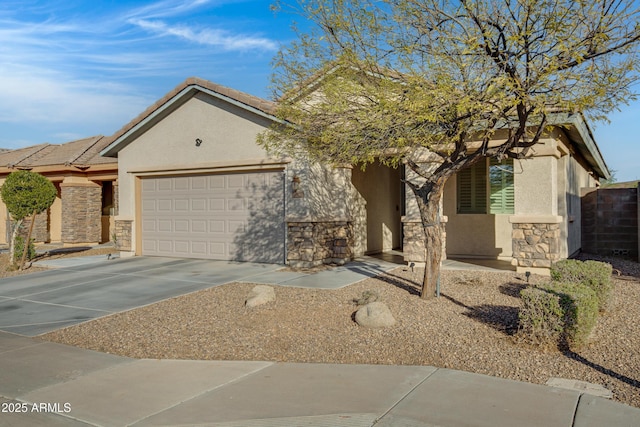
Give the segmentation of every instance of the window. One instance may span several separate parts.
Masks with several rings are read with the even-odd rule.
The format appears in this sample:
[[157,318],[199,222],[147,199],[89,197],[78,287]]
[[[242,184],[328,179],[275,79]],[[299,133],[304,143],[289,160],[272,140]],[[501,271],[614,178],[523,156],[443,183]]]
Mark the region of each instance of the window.
[[458,203],[457,210],[459,214],[514,214],[514,190],[513,159],[499,161],[492,159],[488,161],[481,161],[457,174],[457,199]]

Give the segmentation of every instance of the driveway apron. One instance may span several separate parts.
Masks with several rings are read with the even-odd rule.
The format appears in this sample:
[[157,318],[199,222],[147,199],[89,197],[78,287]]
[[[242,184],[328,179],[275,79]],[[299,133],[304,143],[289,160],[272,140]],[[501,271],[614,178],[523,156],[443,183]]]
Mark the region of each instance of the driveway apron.
[[281,265],[219,261],[178,259],[153,257],[134,257],[62,268],[8,278],[0,280],[0,330],[31,337],[114,313],[146,305],[177,296],[235,281],[251,281],[252,277],[276,271]]

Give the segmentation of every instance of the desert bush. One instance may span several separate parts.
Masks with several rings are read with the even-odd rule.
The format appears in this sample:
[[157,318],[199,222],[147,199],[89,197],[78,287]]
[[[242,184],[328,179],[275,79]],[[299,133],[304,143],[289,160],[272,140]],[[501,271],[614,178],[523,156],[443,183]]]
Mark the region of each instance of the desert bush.
[[580,283],[554,281],[549,283],[540,285],[536,288],[525,288],[521,293],[523,306],[519,314],[520,327],[519,340],[537,345],[548,346],[555,344],[565,347],[578,348],[585,345],[597,320],[598,312],[598,299],[594,290]]
[[538,346],[547,347],[557,347],[561,337],[564,327],[564,313],[560,304],[560,296],[536,287],[527,287],[520,292],[522,306],[519,312],[519,331],[516,337],[519,341]]
[[551,269],[551,277],[556,281],[564,283],[572,282],[581,283],[594,291],[598,300],[598,310],[602,312],[606,311],[610,304],[613,285],[611,278],[612,268],[611,264],[595,261],[561,260],[553,265]]
[[561,343],[566,346],[578,348],[586,344],[593,328],[597,320],[598,312],[598,299],[595,291],[588,287],[579,283],[571,282],[552,282],[541,287],[546,291],[559,296],[559,300],[563,313],[564,328]]

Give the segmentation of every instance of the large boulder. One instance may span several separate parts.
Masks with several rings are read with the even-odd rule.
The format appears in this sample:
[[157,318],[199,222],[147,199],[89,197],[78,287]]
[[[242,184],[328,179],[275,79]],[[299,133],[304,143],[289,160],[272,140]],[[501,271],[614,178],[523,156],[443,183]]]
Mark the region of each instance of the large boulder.
[[355,314],[355,321],[361,326],[369,328],[377,328],[393,326],[396,322],[388,307],[383,302],[375,301],[361,307]]
[[257,285],[252,289],[247,298],[245,302],[245,307],[254,307],[268,303],[272,301],[275,301],[276,297],[275,292],[273,287],[264,285]]

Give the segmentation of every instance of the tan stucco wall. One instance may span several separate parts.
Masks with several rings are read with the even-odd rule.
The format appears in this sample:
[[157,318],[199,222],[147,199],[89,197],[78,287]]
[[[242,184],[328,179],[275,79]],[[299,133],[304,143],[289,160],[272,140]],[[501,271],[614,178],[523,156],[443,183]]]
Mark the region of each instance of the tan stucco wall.
[[446,184],[443,199],[443,210],[448,219],[446,226],[447,236],[446,248],[448,257],[479,257],[496,259],[501,258],[510,259],[512,253],[511,226],[509,219],[510,215],[472,214],[457,214],[456,176],[452,176]]
[[561,249],[560,254],[563,258],[571,256],[579,250],[582,246],[581,237],[581,227],[582,221],[580,193],[583,188],[596,187],[596,182],[584,167],[581,162],[572,155],[565,155],[559,160],[558,165],[559,170],[558,177],[558,215],[562,216],[563,221],[561,225]]
[[[135,181],[138,173],[185,173],[185,169],[216,167],[226,164],[231,165],[243,160],[255,163],[268,158],[267,153],[255,144],[256,135],[271,124],[267,119],[212,97],[200,93],[189,100],[120,151],[118,155],[119,171],[119,214],[115,219],[136,220]],[[136,227],[134,224],[132,241],[135,251]],[[202,140],[200,146],[196,146],[196,139]]]
[[[162,175],[192,173],[204,173],[281,168],[285,170],[286,221],[306,221],[347,220],[351,217],[348,208],[350,181],[350,168],[328,168],[317,164],[287,159],[274,159],[256,144],[257,135],[271,125],[270,120],[200,92],[180,106],[120,151],[118,155],[119,169],[119,214],[115,220],[136,220],[136,180],[143,175]],[[292,198],[294,177],[299,178],[303,197]],[[134,223],[132,229],[132,251],[136,251],[138,225]],[[196,139],[200,139],[202,143],[196,147]]]
[[[343,221],[351,219],[351,212],[349,206],[351,196],[350,191],[351,168],[334,168],[299,160],[287,164],[287,209],[287,221],[297,222],[314,221]],[[300,197],[293,197],[293,182],[295,176],[299,181]]]
[[557,163],[557,158],[554,156],[546,156],[514,161],[515,210],[515,215],[558,215],[558,203],[557,196],[558,192],[557,181],[558,168]]
[[62,238],[62,201],[60,197],[61,194],[60,191],[59,183],[56,183],[57,196],[50,208],[50,238],[52,242],[61,242]]

